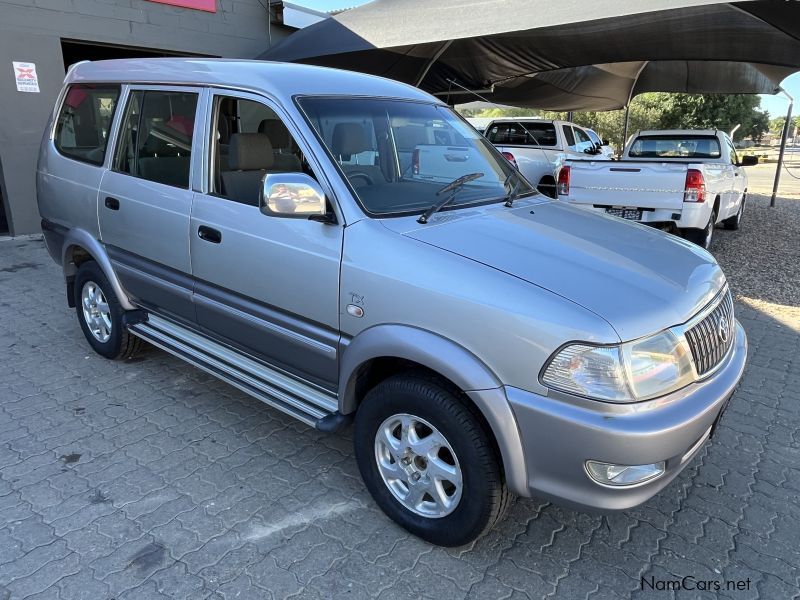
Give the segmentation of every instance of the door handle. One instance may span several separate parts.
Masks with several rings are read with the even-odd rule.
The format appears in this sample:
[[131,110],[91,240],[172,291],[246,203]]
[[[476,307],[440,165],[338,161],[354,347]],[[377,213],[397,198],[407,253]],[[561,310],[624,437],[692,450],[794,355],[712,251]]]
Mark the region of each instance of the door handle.
[[220,243],[222,239],[222,235],[220,231],[207,226],[200,226],[198,229],[198,235],[202,240],[207,241],[213,243]]
[[106,197],[104,203],[106,207],[112,210],[119,210],[120,206],[120,203],[118,199],[111,197]]

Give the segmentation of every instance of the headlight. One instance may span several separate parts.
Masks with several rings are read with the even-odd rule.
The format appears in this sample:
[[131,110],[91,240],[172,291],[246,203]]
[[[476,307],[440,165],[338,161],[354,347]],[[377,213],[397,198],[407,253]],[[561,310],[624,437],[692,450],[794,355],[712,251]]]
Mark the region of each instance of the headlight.
[[569,393],[596,399],[614,402],[635,402],[663,395],[689,384],[694,379],[689,348],[674,332],[668,330],[652,336],[617,346],[593,346],[578,344],[566,346],[551,359],[542,376],[542,382],[549,387]]

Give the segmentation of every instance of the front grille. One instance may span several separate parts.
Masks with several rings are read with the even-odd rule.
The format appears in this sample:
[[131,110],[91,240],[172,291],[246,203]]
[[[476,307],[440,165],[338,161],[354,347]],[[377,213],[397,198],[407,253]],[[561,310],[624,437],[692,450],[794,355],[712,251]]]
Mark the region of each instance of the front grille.
[[726,290],[712,311],[698,323],[686,331],[686,337],[689,343],[697,372],[700,377],[714,369],[726,355],[734,341],[735,331],[735,324],[732,297],[730,291]]

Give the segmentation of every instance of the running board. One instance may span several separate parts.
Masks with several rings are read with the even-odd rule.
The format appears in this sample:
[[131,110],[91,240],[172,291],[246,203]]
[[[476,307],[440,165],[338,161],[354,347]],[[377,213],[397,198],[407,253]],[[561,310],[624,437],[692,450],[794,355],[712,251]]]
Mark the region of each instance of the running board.
[[131,333],[236,387],[246,393],[281,411],[286,413],[309,425],[316,427],[322,419],[336,412],[338,407],[336,396],[313,386],[305,384],[281,372],[275,370],[207,337],[165,319],[149,314],[146,321],[132,323],[127,326]]

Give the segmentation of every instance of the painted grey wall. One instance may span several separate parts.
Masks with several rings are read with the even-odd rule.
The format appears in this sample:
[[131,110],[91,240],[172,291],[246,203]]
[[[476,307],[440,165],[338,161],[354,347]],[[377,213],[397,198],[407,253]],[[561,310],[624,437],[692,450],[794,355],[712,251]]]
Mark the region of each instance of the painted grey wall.
[[[176,7],[143,0],[0,0],[0,141],[0,188],[12,235],[38,232],[40,227],[35,198],[35,170],[38,148],[47,118],[59,91],[65,74],[60,42],[61,38],[188,53],[227,57],[253,58],[275,43],[287,36],[289,30],[275,25],[270,26],[266,9],[258,0],[218,0],[216,14]],[[13,75],[12,61],[36,62],[40,94],[17,92]]]

